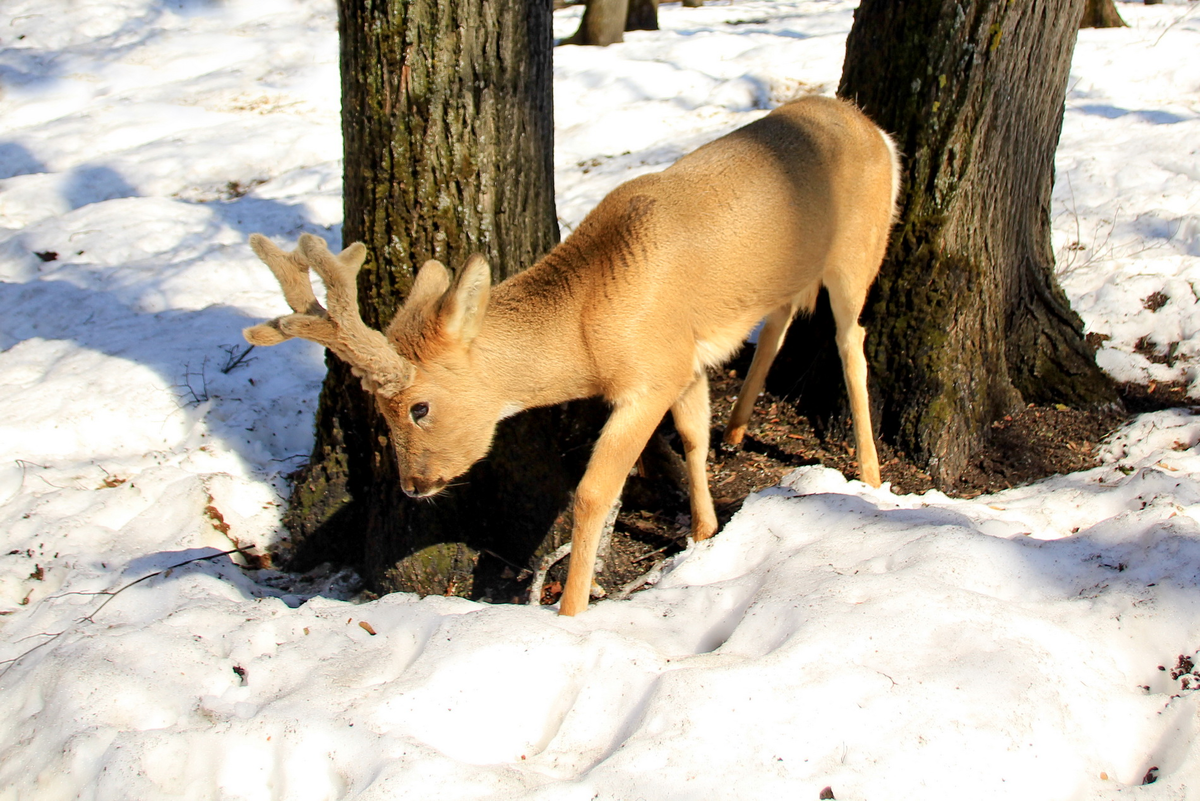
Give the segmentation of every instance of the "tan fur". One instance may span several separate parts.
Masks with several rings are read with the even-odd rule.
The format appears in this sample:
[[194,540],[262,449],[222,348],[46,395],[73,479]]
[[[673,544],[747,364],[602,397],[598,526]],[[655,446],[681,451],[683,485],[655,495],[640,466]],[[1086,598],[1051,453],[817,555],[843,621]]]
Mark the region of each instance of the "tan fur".
[[[586,608],[600,531],[639,453],[665,413],[672,412],[683,442],[690,485],[694,539],[709,538],[718,528],[706,478],[709,414],[706,368],[727,360],[759,321],[766,320],[752,365],[724,436],[727,443],[739,443],[764,379],[795,313],[811,311],[821,285],[829,292],[850,399],[863,481],[879,486],[879,468],[871,429],[859,314],[882,259],[893,217],[899,172],[895,149],[885,135],[848,103],[815,97],[799,100],[690,154],[662,173],[643,176],[620,186],[601,202],[571,236],[538,264],[493,288],[484,260],[474,256],[453,280],[437,261],[423,265],[408,301],[387,329],[388,357],[399,354],[411,368],[399,390],[390,367],[389,394],[375,393],[393,434],[404,491],[413,496],[433,495],[488,452],[497,420],[516,411],[601,394],[613,407],[576,494],[572,557],[559,612],[570,616]],[[374,370],[359,354],[342,356],[371,379]],[[304,336],[276,320],[267,327]],[[308,261],[323,257],[302,241]],[[264,331],[262,345],[275,335]]]

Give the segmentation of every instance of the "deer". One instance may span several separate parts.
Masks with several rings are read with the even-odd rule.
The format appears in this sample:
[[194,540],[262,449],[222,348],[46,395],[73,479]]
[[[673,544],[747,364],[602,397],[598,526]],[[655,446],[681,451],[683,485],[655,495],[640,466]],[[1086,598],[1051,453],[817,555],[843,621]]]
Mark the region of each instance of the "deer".
[[[435,259],[424,263],[385,333],[366,326],[358,312],[356,276],[367,255],[364,244],[354,243],[334,255],[319,236],[302,234],[294,251],[284,251],[260,233],[250,236],[250,247],[274,274],[293,313],[246,329],[243,334],[253,345],[273,345],[295,336],[321,344],[348,364],[374,398],[389,429],[404,493],[415,499],[432,497],[488,453],[498,421],[527,409],[600,395],[611,408],[574,496],[570,562],[558,613],[572,617],[587,608],[602,528],[643,448],[669,411],[683,446],[691,513],[691,538],[699,543],[719,528],[706,472],[710,441],[710,402],[706,369],[724,364],[762,321],[755,352],[722,438],[729,448],[741,445],[758,395],[795,315],[812,313],[821,287],[827,290],[851,413],[861,480],[878,488],[880,475],[869,405],[861,310],[881,265],[895,216],[900,173],[897,148],[887,134],[846,100],[814,96],[796,100],[684,156],[663,171],[634,178],[609,193],[565,239],[534,265],[492,287],[491,268],[481,255],[471,255],[455,275]],[[311,268],[325,285],[328,310],[316,300],[309,277]]]

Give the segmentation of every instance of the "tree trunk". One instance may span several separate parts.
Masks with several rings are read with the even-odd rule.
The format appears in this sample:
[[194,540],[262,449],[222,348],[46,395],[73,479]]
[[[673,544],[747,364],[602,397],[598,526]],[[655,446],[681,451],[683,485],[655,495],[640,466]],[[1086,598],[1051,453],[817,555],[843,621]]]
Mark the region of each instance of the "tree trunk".
[[[903,157],[900,213],[888,254],[864,314],[876,425],[884,438],[927,465],[939,486],[952,486],[986,438],[993,421],[1025,403],[1086,406],[1116,402],[1115,388],[1097,367],[1083,339],[1081,323],[1054,278],[1050,223],[1053,156],[1059,137],[1069,67],[1084,0],[983,0],[964,6],[954,0],[909,3],[863,0],[850,33],[839,94],[852,100],[894,137]],[[777,388],[841,386],[837,378],[810,365],[798,366],[794,355],[789,370],[774,383]],[[792,353],[811,349],[815,343],[793,330],[788,343]]]
[[631,3],[638,0],[588,0],[577,32],[562,44],[568,44],[590,46],[606,46],[623,41],[623,34]]
[[659,30],[657,14],[658,8],[658,0],[628,0],[628,9],[624,29],[626,31],[655,31]]
[[[408,292],[415,267],[432,257],[458,268],[473,251],[487,256],[499,280],[529,265],[555,245],[558,237],[553,195],[550,5],[542,0],[516,0],[500,4],[477,0],[385,0],[373,3],[340,0],[339,9],[345,173],[343,242],[364,241],[370,254],[358,280],[362,318],[370,325],[383,329]],[[376,590],[471,595],[481,571],[502,572],[504,560],[522,566],[534,555],[580,474],[587,455],[587,430],[577,417],[558,408],[516,417],[501,425],[492,455],[434,503],[412,501],[402,494],[386,425],[346,365],[327,353],[328,373],[319,404],[315,453],[298,480],[286,520],[292,535],[286,559],[295,569],[334,559],[363,566],[369,585]]]
[[[1126,23],[1121,18],[1113,0],[1086,0],[1084,11],[1079,28],[1101,28],[1126,27]],[[1154,0],[1146,0],[1146,4],[1151,4]]]

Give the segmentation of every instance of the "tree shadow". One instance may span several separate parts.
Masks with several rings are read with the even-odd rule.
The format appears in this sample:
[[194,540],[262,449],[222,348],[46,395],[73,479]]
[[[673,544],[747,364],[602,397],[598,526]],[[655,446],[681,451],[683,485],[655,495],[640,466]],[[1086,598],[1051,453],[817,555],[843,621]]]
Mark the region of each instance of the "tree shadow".
[[[211,224],[187,236],[179,245],[200,253],[180,262],[164,254],[163,270],[129,277],[114,275],[121,265],[100,266],[79,261],[51,259],[53,270],[40,277],[36,273],[23,282],[0,281],[0,304],[11,312],[0,318],[0,352],[32,338],[72,342],[88,350],[137,363],[154,371],[175,394],[182,413],[201,404],[207,431],[234,451],[248,465],[269,470],[269,460],[297,454],[279,452],[294,435],[262,430],[261,417],[284,408],[293,416],[315,405],[315,396],[294,397],[297,384],[317,384],[324,374],[323,353],[314,346],[259,349],[235,368],[222,372],[235,355],[247,348],[240,331],[263,320],[228,305],[215,304],[199,309],[146,310],[170,294],[169,281],[224,248],[215,242],[204,248],[204,240],[215,239],[217,229],[229,226],[243,233],[258,232],[278,238],[294,239],[301,230],[317,231],[335,246],[340,239],[340,226],[330,229],[310,224],[303,208],[272,200],[241,198],[234,201],[202,204],[213,212]],[[84,181],[73,194],[73,202],[84,202],[90,192],[107,193],[122,188],[108,168],[94,168],[92,183]],[[268,270],[255,262],[248,269]],[[20,245],[19,235],[10,245]]]
[[0,180],[25,175],[42,173],[46,172],[46,166],[22,144],[15,142],[0,142]]
[[312,222],[301,205],[292,205],[275,200],[246,195],[232,200],[211,201],[203,204],[223,223],[248,236],[253,233],[259,233],[279,239],[295,240],[305,231],[318,233],[328,241],[331,249],[338,247],[341,240],[342,224],[338,224],[328,227],[318,225]]
[[70,171],[62,191],[64,198],[74,210],[91,204],[108,200],[139,196],[138,191],[128,184],[120,173],[113,168],[103,165],[82,165]]
[[1156,125],[1181,123],[1193,119],[1162,110],[1132,110],[1106,104],[1090,103],[1069,106],[1072,109],[1093,116],[1098,116],[1110,119],[1115,119],[1129,115],[1132,115],[1143,121]]
[[[4,55],[4,62],[0,64],[0,86],[33,90],[46,87],[65,77],[62,69],[71,61],[60,58],[63,49],[29,46],[32,41],[19,31],[18,23],[21,19],[45,16],[41,11],[34,12],[13,18],[12,14],[5,15],[7,34],[0,50]],[[107,34],[93,37],[90,42],[94,49],[101,52],[106,61],[116,61],[124,54],[138,49],[163,32],[158,20],[167,14],[176,14],[183,17],[196,16],[225,7],[227,0],[158,0],[146,4],[141,14],[131,13],[122,25]],[[23,46],[14,47],[8,44],[15,39],[22,41]],[[3,175],[4,167],[0,165],[0,177],[12,177]]]

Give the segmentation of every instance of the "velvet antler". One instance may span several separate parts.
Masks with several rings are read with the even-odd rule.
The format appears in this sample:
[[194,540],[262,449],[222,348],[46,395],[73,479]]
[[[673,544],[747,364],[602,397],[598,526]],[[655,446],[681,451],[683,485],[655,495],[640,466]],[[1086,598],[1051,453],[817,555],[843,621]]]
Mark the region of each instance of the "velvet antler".
[[[328,249],[325,240],[310,234],[301,235],[296,251],[283,251],[262,234],[252,234],[249,243],[256,254],[273,272],[293,313],[244,329],[244,337],[253,345],[270,346],[293,337],[303,338],[325,346],[352,367],[353,373],[363,379],[364,388],[392,398],[411,383],[413,370],[411,365],[396,352],[381,332],[369,327],[363,322],[358,309],[356,276],[365,259],[367,249],[360,243],[354,243],[335,256]],[[326,286],[328,310],[321,305],[313,293],[308,274],[310,268],[316,272]]]

